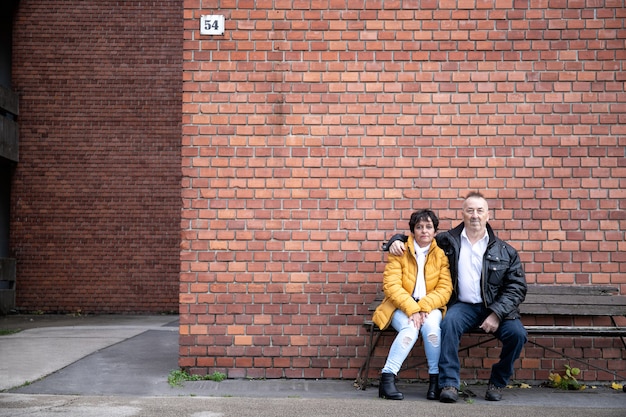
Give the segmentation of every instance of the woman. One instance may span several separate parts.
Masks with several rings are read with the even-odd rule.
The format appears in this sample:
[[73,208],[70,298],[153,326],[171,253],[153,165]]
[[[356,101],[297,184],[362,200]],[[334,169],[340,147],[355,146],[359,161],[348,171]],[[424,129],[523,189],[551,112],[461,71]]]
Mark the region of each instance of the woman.
[[440,221],[432,210],[421,210],[413,213],[409,221],[410,235],[404,253],[398,257],[389,253],[383,279],[383,288],[385,297],[374,313],[373,322],[382,330],[391,325],[398,333],[390,349],[381,377],[379,388],[379,397],[396,400],[403,400],[403,394],[396,388],[395,379],[404,361],[412,349],[421,332],[429,371],[429,386],[426,399],[434,400],[439,398],[438,379],[438,363],[441,349],[440,344],[440,324],[452,292],[452,285],[448,260],[444,253],[437,245],[434,239]]

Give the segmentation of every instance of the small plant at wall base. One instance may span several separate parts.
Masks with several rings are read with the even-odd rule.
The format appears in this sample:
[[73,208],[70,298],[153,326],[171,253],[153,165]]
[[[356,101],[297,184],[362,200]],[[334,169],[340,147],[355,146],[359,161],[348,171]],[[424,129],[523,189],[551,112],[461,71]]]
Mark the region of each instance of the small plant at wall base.
[[220,382],[226,379],[226,375],[217,371],[212,374],[203,376],[197,375],[191,375],[183,370],[172,370],[168,376],[168,382],[171,387],[182,386],[183,381],[193,381],[210,380]]
[[565,371],[563,377],[558,373],[550,373],[549,376],[550,386],[560,389],[567,390],[582,390],[586,388],[586,386],[578,382],[576,378],[580,373],[580,368],[573,368],[568,365],[565,365]]

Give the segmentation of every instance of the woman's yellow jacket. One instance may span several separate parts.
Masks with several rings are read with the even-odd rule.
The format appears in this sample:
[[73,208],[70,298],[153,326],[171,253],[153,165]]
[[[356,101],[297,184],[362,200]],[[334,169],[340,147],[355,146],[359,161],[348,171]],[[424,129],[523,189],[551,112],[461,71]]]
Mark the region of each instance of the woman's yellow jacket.
[[383,289],[385,297],[374,313],[373,318],[374,323],[382,330],[386,329],[389,325],[396,309],[400,309],[408,316],[421,311],[428,313],[435,309],[441,309],[444,314],[452,292],[452,285],[448,259],[442,250],[438,247],[434,238],[427,254],[424,274],[427,294],[418,301],[413,300],[412,295],[416,285],[417,273],[417,264],[413,237],[409,236],[404,253],[400,257],[389,254],[383,277]]

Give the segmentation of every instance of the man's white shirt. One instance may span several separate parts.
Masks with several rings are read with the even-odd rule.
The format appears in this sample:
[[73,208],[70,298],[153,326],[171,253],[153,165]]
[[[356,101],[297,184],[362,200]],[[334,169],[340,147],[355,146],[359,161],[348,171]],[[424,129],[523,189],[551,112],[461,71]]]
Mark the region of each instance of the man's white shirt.
[[484,255],[488,245],[489,237],[486,230],[484,237],[472,245],[464,228],[461,234],[461,245],[458,266],[458,280],[459,300],[463,302],[475,304],[482,302],[481,286],[480,284],[483,260]]

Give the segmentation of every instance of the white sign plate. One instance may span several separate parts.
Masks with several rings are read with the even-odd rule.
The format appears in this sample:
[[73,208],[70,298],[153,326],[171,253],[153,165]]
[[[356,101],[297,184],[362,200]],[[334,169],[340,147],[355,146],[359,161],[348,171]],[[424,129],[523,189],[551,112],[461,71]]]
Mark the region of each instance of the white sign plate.
[[200,35],[220,35],[224,34],[225,28],[225,19],[224,15],[201,15]]

